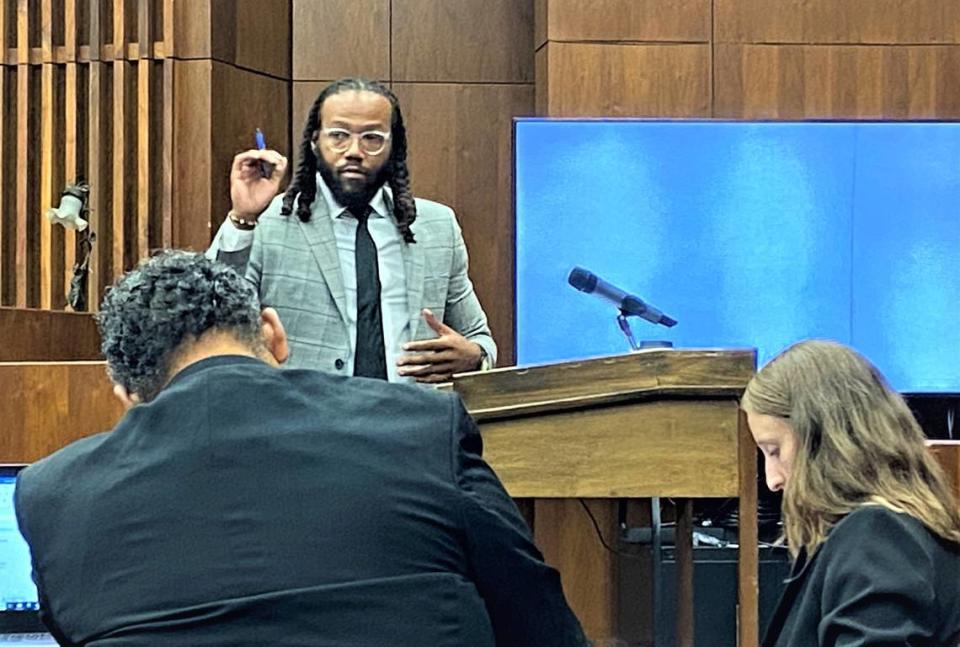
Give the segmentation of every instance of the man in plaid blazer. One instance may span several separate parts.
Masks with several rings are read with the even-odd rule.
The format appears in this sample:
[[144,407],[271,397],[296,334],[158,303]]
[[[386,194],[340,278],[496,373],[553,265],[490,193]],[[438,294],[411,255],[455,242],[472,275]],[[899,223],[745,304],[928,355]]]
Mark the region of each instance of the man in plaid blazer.
[[347,375],[353,374],[357,339],[358,268],[355,257],[359,220],[363,217],[376,247],[387,380],[396,381],[443,382],[458,372],[489,368],[496,360],[496,345],[468,274],[467,251],[453,211],[444,205],[411,196],[406,161],[406,133],[397,99],[385,85],[361,79],[344,79],[323,89],[310,111],[300,148],[300,163],[285,194],[275,198],[288,161],[274,150],[249,150],[236,156],[231,174],[232,208],[207,255],[234,265],[257,287],[262,305],[276,308],[286,324],[291,346],[290,365]]

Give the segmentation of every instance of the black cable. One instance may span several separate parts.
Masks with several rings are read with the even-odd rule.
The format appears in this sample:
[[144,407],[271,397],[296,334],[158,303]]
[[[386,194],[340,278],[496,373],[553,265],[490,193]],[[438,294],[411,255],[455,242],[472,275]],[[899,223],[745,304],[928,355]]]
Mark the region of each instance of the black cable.
[[596,519],[592,512],[587,505],[584,499],[580,498],[578,500],[589,518],[594,528],[598,538],[603,547],[612,554],[624,557],[639,559],[643,558],[643,555],[625,552],[615,549],[608,544],[604,538],[602,532]]

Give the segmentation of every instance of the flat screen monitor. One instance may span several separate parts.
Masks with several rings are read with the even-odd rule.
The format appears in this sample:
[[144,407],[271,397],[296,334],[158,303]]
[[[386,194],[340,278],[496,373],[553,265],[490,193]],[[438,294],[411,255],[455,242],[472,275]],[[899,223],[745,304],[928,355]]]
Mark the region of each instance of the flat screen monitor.
[[653,120],[577,120],[519,119],[514,123],[516,232],[516,336],[518,364],[535,364],[620,353],[630,349],[616,322],[616,306],[570,287],[566,279],[574,266],[583,267],[607,282],[646,301],[678,321],[674,328],[657,327],[641,319],[630,320],[637,340],[668,341],[678,348],[756,347],[761,365],[793,341],[812,337],[833,339],[852,345],[879,366],[895,388],[908,393],[960,393],[960,122],[784,122]]

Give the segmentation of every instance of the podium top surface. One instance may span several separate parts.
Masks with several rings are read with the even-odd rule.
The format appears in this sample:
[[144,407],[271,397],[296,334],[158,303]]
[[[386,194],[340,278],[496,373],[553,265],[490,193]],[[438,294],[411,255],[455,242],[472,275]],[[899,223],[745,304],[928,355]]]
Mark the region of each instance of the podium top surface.
[[471,414],[480,419],[530,414],[545,410],[599,405],[637,399],[652,399],[664,397],[715,398],[734,398],[740,395],[756,369],[756,349],[668,349],[658,348],[624,354],[542,365],[504,368],[455,376],[452,387],[462,398]]

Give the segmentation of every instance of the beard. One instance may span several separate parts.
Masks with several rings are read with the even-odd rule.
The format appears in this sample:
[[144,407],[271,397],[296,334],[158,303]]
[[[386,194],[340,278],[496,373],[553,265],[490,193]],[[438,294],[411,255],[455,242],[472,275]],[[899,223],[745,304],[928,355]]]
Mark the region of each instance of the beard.
[[338,203],[351,210],[365,207],[384,184],[388,176],[389,163],[385,164],[372,176],[366,175],[363,180],[351,179],[345,181],[323,158],[318,158],[318,169],[325,183]]

